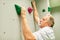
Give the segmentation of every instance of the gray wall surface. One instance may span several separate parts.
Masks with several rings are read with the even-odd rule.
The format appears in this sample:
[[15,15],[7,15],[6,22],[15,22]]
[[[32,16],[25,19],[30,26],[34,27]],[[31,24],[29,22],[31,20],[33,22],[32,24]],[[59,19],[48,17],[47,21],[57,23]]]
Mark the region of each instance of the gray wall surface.
[[60,6],[56,7],[51,9],[53,10],[51,12],[54,17],[55,21],[54,30],[56,38],[56,40],[60,40]]
[[0,0],[0,40],[23,40],[23,38],[21,26],[21,21],[20,16],[19,18],[16,12],[14,4],[15,5],[16,4],[20,6],[22,6],[26,8],[26,13],[27,13],[26,17],[28,21],[28,23],[30,27],[32,32],[36,31],[35,30],[33,18],[33,13],[29,14],[27,10],[28,7],[31,7],[31,0]]

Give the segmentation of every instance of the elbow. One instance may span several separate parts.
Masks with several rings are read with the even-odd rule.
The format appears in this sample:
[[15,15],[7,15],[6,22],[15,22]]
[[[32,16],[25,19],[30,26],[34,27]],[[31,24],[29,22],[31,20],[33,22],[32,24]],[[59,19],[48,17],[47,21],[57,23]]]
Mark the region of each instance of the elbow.
[[37,40],[34,38],[27,38],[27,40]]
[[29,37],[25,38],[25,40],[36,40],[36,38],[34,37]]

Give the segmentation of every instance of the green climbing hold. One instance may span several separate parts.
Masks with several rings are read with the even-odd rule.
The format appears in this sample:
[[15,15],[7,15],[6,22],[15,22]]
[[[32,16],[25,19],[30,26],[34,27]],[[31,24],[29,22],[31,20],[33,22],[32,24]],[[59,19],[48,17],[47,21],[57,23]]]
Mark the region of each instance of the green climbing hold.
[[52,11],[51,10],[51,7],[48,7],[48,12]]
[[21,13],[21,7],[15,4],[15,8],[18,15],[22,14]]

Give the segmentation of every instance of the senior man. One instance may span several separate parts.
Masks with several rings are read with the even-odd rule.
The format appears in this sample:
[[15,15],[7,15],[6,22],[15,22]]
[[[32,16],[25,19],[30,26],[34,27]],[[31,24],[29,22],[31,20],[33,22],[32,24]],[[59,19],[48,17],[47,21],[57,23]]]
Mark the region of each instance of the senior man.
[[29,27],[28,22],[27,24],[26,13],[25,7],[24,9],[22,6],[21,11],[21,17],[22,27],[23,33],[25,40],[44,40],[48,39],[55,40],[54,31],[53,32],[54,19],[52,16],[53,15],[48,14],[50,15],[46,15],[41,19],[40,20],[38,14],[35,1],[30,2],[32,3],[33,13],[36,24],[37,22],[40,28],[39,30],[33,33],[32,32]]

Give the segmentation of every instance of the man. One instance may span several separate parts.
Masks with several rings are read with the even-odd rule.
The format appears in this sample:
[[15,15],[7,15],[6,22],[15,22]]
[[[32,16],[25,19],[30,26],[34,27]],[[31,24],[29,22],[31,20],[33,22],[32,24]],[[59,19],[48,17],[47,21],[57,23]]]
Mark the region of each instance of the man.
[[22,27],[23,33],[25,40],[45,40],[49,38],[52,40],[56,40],[55,39],[54,33],[52,28],[54,24],[54,19],[51,15],[47,15],[45,16],[41,19],[39,19],[38,14],[36,7],[35,1],[32,1],[33,13],[36,24],[37,22],[40,28],[39,30],[33,33],[31,31],[27,22],[26,15],[26,13],[25,8],[22,8],[21,11],[21,17]]

